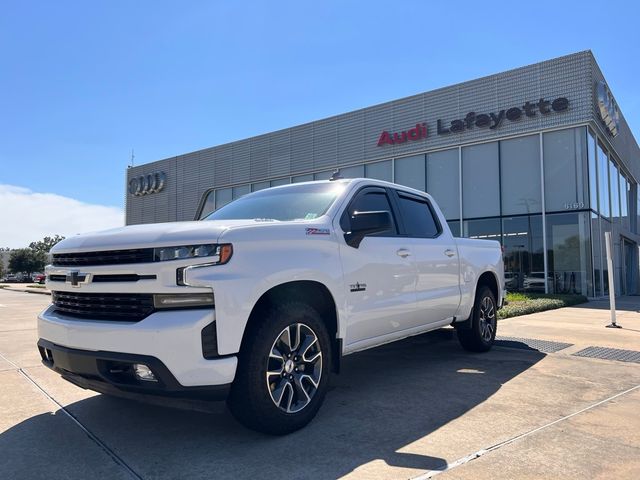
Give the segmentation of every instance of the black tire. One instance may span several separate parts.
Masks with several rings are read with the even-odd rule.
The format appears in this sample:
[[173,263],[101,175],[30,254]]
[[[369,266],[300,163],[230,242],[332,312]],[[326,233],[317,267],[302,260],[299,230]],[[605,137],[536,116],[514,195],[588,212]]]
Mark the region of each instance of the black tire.
[[[239,356],[236,374],[227,402],[228,407],[236,419],[248,428],[272,435],[284,435],[295,431],[305,426],[314,418],[322,403],[327,390],[331,366],[331,342],[327,328],[318,312],[310,306],[299,302],[290,302],[271,306],[248,331]],[[299,349],[291,350],[286,340],[295,345],[297,337]],[[274,352],[281,353],[283,358],[269,354]],[[313,341],[314,335],[316,342],[306,346]],[[281,404],[275,404],[279,398]],[[278,374],[272,373],[279,370]]]
[[490,288],[486,286],[482,286],[477,289],[474,305],[471,316],[471,324],[470,328],[461,328],[457,330],[458,339],[463,348],[469,351],[476,352],[485,352],[491,349],[495,340],[497,325],[497,307],[494,295]]

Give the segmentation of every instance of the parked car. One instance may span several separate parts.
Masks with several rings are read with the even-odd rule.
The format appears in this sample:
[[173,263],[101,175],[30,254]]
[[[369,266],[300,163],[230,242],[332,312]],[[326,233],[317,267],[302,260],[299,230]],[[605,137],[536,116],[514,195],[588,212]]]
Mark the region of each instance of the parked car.
[[12,274],[7,274],[2,280],[3,283],[18,283],[21,281],[20,280],[16,275]]
[[43,363],[80,387],[110,394],[124,393],[217,399],[226,398],[232,414],[250,428],[273,434],[286,434],[304,426],[315,416],[327,392],[329,373],[339,371],[342,356],[452,324],[463,348],[476,352],[488,351],[495,341],[498,309],[504,300],[504,274],[500,244],[495,241],[454,238],[438,206],[427,193],[370,178],[302,183],[253,192],[212,213],[202,221],[139,225],[68,238],[53,247],[53,265],[47,268],[47,286],[52,292],[52,304],[38,316],[39,348]]
[[45,284],[46,276],[45,274],[41,273],[37,273],[32,276],[33,282],[40,284]]

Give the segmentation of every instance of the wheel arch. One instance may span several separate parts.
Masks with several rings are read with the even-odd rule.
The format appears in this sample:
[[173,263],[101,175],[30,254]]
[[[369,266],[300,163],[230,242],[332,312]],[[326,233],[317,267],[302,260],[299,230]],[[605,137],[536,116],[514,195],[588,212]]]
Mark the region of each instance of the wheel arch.
[[327,326],[332,343],[333,363],[333,371],[339,372],[342,353],[342,341],[339,337],[339,320],[337,304],[331,292],[323,283],[313,280],[296,280],[275,285],[262,294],[251,311],[244,332],[240,348],[242,349],[248,336],[255,326],[261,322],[265,311],[269,306],[294,299],[307,304],[317,310]]
[[476,285],[476,289],[474,293],[474,298],[478,291],[481,286],[487,286],[491,290],[494,295],[495,302],[500,302],[500,295],[498,279],[496,274],[492,271],[484,271],[479,277]]

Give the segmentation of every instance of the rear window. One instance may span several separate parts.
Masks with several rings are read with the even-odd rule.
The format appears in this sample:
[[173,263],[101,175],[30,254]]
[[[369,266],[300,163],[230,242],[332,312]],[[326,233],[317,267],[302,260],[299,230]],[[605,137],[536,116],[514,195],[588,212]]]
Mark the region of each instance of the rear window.
[[424,200],[418,197],[411,196],[398,192],[399,202],[399,206],[404,223],[407,236],[411,237],[432,238],[437,236],[440,232],[440,228],[433,212],[427,200]]

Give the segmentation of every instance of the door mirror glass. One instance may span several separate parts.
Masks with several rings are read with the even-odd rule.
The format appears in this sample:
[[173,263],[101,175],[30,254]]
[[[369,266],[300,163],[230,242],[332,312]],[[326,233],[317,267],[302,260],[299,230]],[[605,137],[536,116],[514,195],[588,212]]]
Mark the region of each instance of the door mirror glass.
[[389,211],[375,211],[359,212],[355,211],[350,219],[351,231],[344,234],[347,244],[357,249],[365,236],[392,230],[392,220]]

